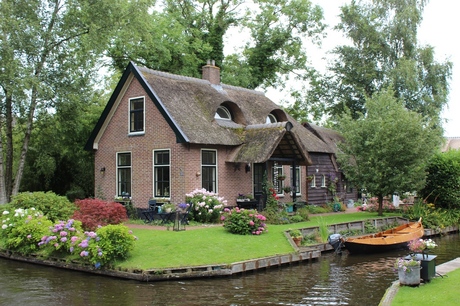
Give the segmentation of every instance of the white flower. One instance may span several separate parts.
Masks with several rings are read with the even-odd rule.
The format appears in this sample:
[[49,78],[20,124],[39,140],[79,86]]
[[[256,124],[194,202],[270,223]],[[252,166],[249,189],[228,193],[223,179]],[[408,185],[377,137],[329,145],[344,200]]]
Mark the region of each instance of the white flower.
[[3,226],[2,224],[2,229],[6,229],[8,227],[5,223]]
[[7,210],[3,211],[3,215],[5,215],[9,214],[9,211],[5,211]]

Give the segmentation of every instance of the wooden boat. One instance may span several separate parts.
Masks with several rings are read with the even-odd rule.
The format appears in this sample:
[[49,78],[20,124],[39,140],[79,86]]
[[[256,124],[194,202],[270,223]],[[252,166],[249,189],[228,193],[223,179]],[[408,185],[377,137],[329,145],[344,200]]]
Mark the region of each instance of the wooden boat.
[[419,221],[401,225],[391,229],[374,234],[352,238],[343,238],[342,242],[347,250],[351,253],[375,253],[388,251],[397,249],[406,248],[411,240],[423,238],[424,232],[421,217]]

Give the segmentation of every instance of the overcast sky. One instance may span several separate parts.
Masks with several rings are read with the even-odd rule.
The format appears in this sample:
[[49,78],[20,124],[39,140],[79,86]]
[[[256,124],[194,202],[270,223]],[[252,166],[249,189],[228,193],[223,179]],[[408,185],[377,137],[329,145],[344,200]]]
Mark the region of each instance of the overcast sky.
[[[460,1],[456,0],[431,0],[425,8],[423,17],[423,21],[418,33],[419,42],[423,45],[429,44],[435,48],[435,59],[439,62],[443,62],[447,59],[453,62],[453,70],[452,79],[450,83],[450,90],[448,107],[443,113],[443,117],[449,121],[444,124],[445,133],[444,136],[449,137],[460,137],[460,50],[457,46],[458,40],[456,31],[460,31]],[[324,55],[337,44],[346,42],[339,34],[330,31],[327,39],[323,41],[322,48],[313,53],[309,50],[308,55],[314,66],[318,68],[325,65]],[[339,7],[344,4],[351,2],[348,0],[312,0],[312,2],[318,4],[324,8],[325,22],[332,27],[339,22],[338,14],[340,13]],[[266,95],[278,104],[283,96],[276,91],[268,90]]]

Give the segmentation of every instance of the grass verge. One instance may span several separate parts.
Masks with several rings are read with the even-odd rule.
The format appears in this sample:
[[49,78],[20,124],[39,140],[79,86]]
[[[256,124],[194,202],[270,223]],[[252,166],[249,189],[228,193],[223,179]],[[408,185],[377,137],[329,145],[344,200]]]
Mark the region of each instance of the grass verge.
[[[295,252],[284,235],[284,231],[290,229],[318,226],[321,221],[329,225],[338,223],[376,218],[378,218],[377,213],[367,213],[359,212],[345,214],[340,213],[320,216],[312,216],[310,221],[292,224],[274,225],[268,225],[268,233],[259,236],[247,235],[237,235],[229,233],[221,226],[217,226],[177,232],[172,231],[148,229],[133,229],[133,233],[138,237],[135,248],[127,260],[116,262],[114,266],[126,269],[144,269],[165,268],[201,265],[226,264],[252,259]],[[385,217],[392,216],[399,216],[399,214],[385,214]]]
[[460,282],[460,270],[458,269],[448,273],[447,276],[433,278],[430,282],[419,287],[408,287],[404,286],[399,288],[390,306],[400,306],[413,305],[422,306],[445,305],[458,305],[458,285]]

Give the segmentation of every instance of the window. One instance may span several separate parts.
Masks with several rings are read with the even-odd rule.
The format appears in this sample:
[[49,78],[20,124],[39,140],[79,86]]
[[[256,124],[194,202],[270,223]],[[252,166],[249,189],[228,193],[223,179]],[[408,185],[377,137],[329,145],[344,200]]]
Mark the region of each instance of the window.
[[136,98],[130,99],[130,125],[129,132],[131,133],[135,133],[144,132],[144,98],[142,97],[140,98]]
[[312,175],[312,180],[310,186],[314,188],[315,186],[316,188],[316,176],[314,175]]
[[275,162],[273,168],[272,167],[272,172],[273,184],[277,194],[284,194],[283,191],[283,180],[279,180],[277,176],[284,175],[283,171],[283,167]]
[[213,192],[217,192],[217,152],[214,150],[202,150],[201,155],[201,168],[202,184],[202,188],[204,188],[208,191]]
[[131,155],[130,151],[125,153],[117,153],[117,196],[131,196]]
[[224,106],[219,106],[214,117],[215,118],[217,119],[232,120],[232,117],[230,111]]
[[322,175],[321,180],[321,187],[326,187],[326,176],[324,175]]
[[[301,183],[300,174],[300,166],[296,166],[295,171],[295,184],[296,188],[295,190],[296,194],[300,194],[300,187]],[[293,169],[294,168],[290,167],[290,174],[291,178],[290,180],[291,186],[294,186],[294,182],[293,180],[294,176],[293,173]]]
[[162,197],[166,198],[170,197],[170,150],[159,150],[154,152],[154,197]]
[[266,123],[276,123],[277,121],[276,117],[272,114],[269,114],[266,119]]

